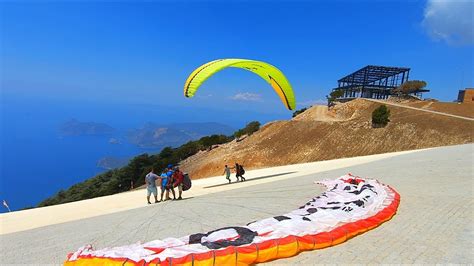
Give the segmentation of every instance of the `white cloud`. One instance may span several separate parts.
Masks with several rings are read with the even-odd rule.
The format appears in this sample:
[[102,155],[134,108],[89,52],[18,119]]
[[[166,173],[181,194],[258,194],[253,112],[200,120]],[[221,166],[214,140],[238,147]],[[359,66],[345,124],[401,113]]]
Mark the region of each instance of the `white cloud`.
[[195,95],[197,96],[195,97],[204,99],[213,97],[213,95],[211,94],[206,94],[202,95],[200,94]]
[[307,107],[315,105],[327,105],[327,100],[321,99],[318,99],[314,100],[310,100],[299,102],[297,104],[298,106]]
[[430,36],[436,40],[446,41],[448,44],[461,45],[465,45],[474,44],[473,21],[474,5],[474,1],[470,0],[428,0],[425,9],[422,24]]
[[262,101],[261,96],[262,95],[246,92],[242,93],[238,93],[230,98],[233,100],[244,101]]

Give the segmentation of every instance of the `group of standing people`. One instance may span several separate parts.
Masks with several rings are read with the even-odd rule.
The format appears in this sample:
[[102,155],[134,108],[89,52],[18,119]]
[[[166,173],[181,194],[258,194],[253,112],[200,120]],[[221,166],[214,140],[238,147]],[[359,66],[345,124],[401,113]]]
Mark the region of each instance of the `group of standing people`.
[[[224,173],[222,173],[226,175],[225,176],[229,183],[231,183],[231,179],[230,178],[231,174],[231,170],[234,169],[237,180],[237,182],[241,181],[242,182],[246,180],[244,176],[243,175],[245,174],[245,170],[243,166],[244,165],[239,164],[236,162],[234,167],[230,167],[227,165],[225,165]],[[240,181],[239,179],[240,176]]]
[[[184,173],[180,170],[178,166],[173,167],[172,165],[168,165],[160,175],[155,174],[153,167],[150,172],[145,176],[145,183],[147,186],[147,200],[148,204],[151,204],[150,199],[151,195],[153,194],[155,201],[154,203],[158,203],[162,201],[170,200],[170,191],[173,197],[172,200],[182,200],[183,183],[184,179]],[[229,183],[232,183],[230,178],[232,170],[234,170],[236,178],[236,182],[241,182],[246,181],[244,176],[245,172],[244,166],[236,162],[234,167],[230,167],[225,164],[224,174]],[[157,186],[159,186],[161,190],[160,200],[158,200],[158,190]],[[178,197],[176,197],[176,193],[174,188],[178,188]]]
[[[151,204],[150,199],[151,194],[154,194],[155,204],[166,200],[170,200],[170,193],[171,191],[174,200],[182,200],[183,183],[184,177],[184,173],[176,166],[169,165],[165,169],[160,176],[156,175],[153,168],[151,170],[145,177],[145,182],[147,185],[147,200],[148,204]],[[161,196],[159,201],[157,197],[158,193],[157,184],[158,179],[160,182]],[[179,192],[178,198],[176,198],[175,187],[177,187]],[[165,199],[162,198],[165,196]]]

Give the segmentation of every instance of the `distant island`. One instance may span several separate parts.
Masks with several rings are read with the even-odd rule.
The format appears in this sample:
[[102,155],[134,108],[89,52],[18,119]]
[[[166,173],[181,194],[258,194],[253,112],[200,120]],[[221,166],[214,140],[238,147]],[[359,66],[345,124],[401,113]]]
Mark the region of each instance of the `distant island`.
[[152,123],[147,123],[144,127],[130,131],[128,135],[128,139],[131,143],[143,148],[161,148],[168,146],[176,147],[189,141],[198,139],[202,137],[214,134],[219,134],[230,135],[235,131],[233,128],[223,124],[217,123],[182,123],[163,125]]
[[75,119],[70,120],[65,122],[60,125],[59,129],[61,136],[78,136],[89,135],[87,136],[96,135],[107,135],[115,132],[114,128],[104,123],[90,122],[82,122]]
[[125,166],[126,165],[127,165],[130,160],[130,158],[126,158],[110,157],[104,157],[97,162],[97,167],[103,168],[104,169],[109,170]]

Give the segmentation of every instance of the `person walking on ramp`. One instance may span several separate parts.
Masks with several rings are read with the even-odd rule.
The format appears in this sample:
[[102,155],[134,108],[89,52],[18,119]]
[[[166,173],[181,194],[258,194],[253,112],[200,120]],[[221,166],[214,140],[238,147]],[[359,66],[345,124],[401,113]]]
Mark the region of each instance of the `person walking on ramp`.
[[241,180],[239,181],[243,181],[247,180],[243,177],[243,175],[245,172],[245,171],[241,165],[236,162],[235,165],[235,170],[237,181],[238,182],[240,176]]
[[239,165],[239,175],[241,179],[241,181],[246,181],[245,177],[243,176],[245,173],[245,168],[244,170],[243,165],[239,164],[238,167]]
[[231,173],[231,169],[232,168],[228,167],[228,165],[225,165],[224,173],[222,174],[225,174],[226,180],[227,178],[229,185],[231,182],[231,178],[230,180]]

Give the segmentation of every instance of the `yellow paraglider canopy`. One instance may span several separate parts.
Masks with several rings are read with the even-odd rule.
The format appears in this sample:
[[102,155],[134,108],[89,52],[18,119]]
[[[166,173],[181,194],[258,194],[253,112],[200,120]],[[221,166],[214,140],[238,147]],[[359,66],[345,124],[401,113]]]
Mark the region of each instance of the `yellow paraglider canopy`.
[[225,68],[231,67],[240,68],[250,71],[258,75],[270,84],[279,96],[281,100],[289,110],[295,109],[295,97],[291,85],[281,71],[275,67],[265,62],[242,59],[219,59],[207,63],[199,67],[193,71],[186,81],[184,88],[184,95],[187,97],[193,97],[196,92],[203,82],[216,73]]

